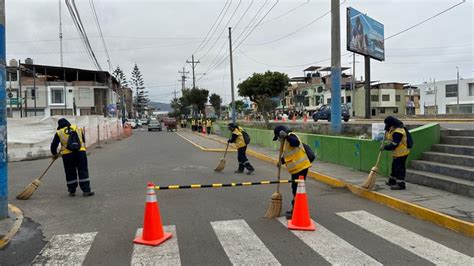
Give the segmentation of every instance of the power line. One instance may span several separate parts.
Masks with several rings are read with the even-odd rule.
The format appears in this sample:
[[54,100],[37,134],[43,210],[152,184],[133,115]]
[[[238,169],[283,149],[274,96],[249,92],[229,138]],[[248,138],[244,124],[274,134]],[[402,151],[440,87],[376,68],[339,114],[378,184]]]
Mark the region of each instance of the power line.
[[221,10],[218,16],[209,30],[204,38],[196,49],[193,53],[194,54],[198,52],[207,38],[213,29],[226,8],[229,2],[229,0],[227,0],[224,6]]
[[95,6],[93,0],[89,0],[90,5],[93,12],[94,17],[102,42],[107,58],[107,62],[109,66],[109,71],[112,72],[112,64],[105,40],[103,34],[97,14]]
[[[314,19],[310,22],[303,26],[287,34],[273,40],[262,43],[256,44],[246,44],[246,46],[261,46],[273,43],[289,37],[305,29],[323,18],[328,15],[332,12],[332,9],[324,13],[320,16]],[[341,2],[336,8],[340,8],[340,6],[344,4],[347,0],[345,0]]]
[[270,22],[278,19],[289,14],[306,5],[310,3],[310,0],[307,0],[307,1],[285,12],[281,14],[267,20],[262,22],[261,25],[266,24]]
[[401,31],[390,36],[385,38],[384,40],[387,40],[397,36],[418,26],[424,24],[424,23],[437,17],[444,13],[448,12],[449,10],[453,9],[458,6],[466,2],[464,1],[466,0],[462,0],[462,2],[456,4],[434,15],[416,24]]

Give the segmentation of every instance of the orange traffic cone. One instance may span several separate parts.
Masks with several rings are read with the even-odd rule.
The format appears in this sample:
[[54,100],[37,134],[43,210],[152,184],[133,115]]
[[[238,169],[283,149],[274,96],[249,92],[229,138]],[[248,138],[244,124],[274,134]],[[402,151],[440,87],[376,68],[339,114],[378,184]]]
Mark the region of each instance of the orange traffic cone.
[[292,121],[294,123],[296,123],[296,116],[293,116]]
[[163,229],[156,196],[153,183],[148,183],[147,189],[147,193],[145,210],[143,231],[142,232],[142,236],[137,238],[133,240],[134,243],[146,245],[155,246],[159,245],[172,237],[172,233],[165,233]]
[[309,210],[306,193],[305,185],[305,181],[303,176],[300,175],[293,209],[292,220],[288,220],[288,228],[291,230],[299,230],[314,231],[316,228],[314,222],[311,220]]
[[282,122],[286,122],[286,118],[284,117],[282,117]]

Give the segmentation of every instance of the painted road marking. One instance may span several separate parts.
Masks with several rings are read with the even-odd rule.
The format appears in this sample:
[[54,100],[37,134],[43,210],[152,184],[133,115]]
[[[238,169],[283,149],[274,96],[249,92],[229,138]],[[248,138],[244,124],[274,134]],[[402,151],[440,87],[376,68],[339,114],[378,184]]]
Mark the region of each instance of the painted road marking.
[[359,211],[345,212],[337,213],[338,215],[380,237],[409,251],[437,265],[474,265],[474,258],[471,257],[447,247],[429,239],[380,218],[365,211]]
[[245,221],[240,219],[240,220],[210,222],[223,248],[233,265],[281,265],[278,261],[259,238]]
[[97,233],[98,232],[91,232],[89,233],[75,234],[57,235],[53,236],[46,246],[41,251],[35,258],[32,263],[34,265],[78,265],[82,264],[86,257]]
[[[181,265],[181,263],[177,238],[176,229],[174,225],[164,226],[164,231],[173,234],[172,238],[166,241],[158,246],[148,246],[144,245],[134,244],[131,262],[131,265]],[[142,234],[142,227],[136,231],[136,238]]]
[[[336,235],[321,225],[315,222],[316,227],[316,231],[299,231],[293,230],[291,232],[317,253],[322,256],[325,260],[334,265],[382,265],[382,264]],[[287,220],[283,216],[277,219],[286,227],[287,225]]]

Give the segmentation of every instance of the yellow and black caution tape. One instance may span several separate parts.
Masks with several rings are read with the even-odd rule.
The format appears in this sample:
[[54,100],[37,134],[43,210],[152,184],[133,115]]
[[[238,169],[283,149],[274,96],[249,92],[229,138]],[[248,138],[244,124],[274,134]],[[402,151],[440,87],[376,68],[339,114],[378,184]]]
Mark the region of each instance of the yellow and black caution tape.
[[234,187],[243,186],[265,185],[283,183],[296,183],[300,181],[298,180],[283,180],[267,181],[263,180],[265,181],[252,182],[232,183],[223,184],[223,183],[206,184],[202,184],[180,185],[158,186],[154,186],[155,190],[163,190],[184,189],[208,188]]

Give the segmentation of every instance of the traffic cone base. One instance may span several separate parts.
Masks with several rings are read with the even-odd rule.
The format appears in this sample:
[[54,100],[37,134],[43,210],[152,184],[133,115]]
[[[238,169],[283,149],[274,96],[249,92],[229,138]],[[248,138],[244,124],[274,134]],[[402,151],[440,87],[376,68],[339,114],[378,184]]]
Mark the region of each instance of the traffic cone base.
[[288,229],[293,230],[313,231],[317,230],[316,229],[316,227],[313,221],[311,220],[310,219],[310,224],[307,226],[298,226],[293,224],[292,221],[293,220],[288,220],[288,224],[287,225]]
[[163,237],[160,238],[155,240],[145,240],[141,237],[139,237],[133,240],[134,243],[146,245],[153,246],[157,246],[161,244],[172,237],[172,235],[171,233],[167,233],[165,232],[163,236]]

